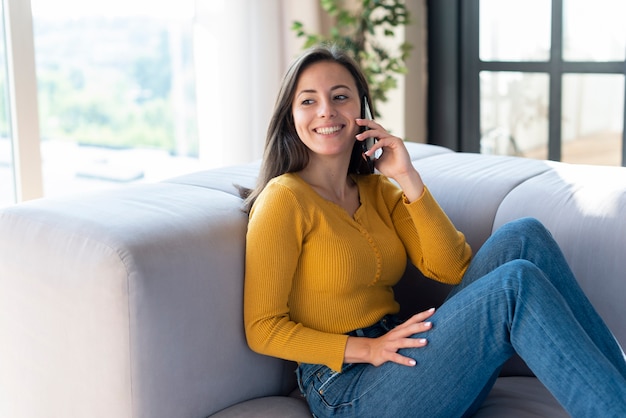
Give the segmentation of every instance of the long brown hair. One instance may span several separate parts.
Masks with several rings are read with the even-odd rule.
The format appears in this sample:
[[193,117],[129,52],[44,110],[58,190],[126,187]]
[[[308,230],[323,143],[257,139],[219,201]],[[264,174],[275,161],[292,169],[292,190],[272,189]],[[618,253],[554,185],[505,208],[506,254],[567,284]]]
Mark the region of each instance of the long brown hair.
[[[292,112],[292,105],[298,81],[301,73],[312,64],[323,61],[335,62],[345,67],[354,78],[361,102],[364,96],[372,103],[368,84],[364,75],[357,63],[343,49],[329,43],[310,48],[306,51],[291,64],[283,80],[268,128],[263,158],[256,186],[252,189],[240,188],[240,195],[245,199],[243,210],[249,212],[256,199],[270,180],[280,175],[290,172],[296,172],[305,168],[309,160],[308,149],[299,138],[296,130]],[[362,156],[360,143],[355,140],[348,173],[364,174],[369,173],[366,163]]]

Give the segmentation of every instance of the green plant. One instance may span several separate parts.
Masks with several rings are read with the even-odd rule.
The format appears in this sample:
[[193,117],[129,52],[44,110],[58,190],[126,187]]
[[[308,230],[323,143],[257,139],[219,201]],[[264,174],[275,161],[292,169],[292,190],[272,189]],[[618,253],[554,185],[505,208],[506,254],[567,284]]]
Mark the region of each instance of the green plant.
[[386,46],[380,39],[380,35],[390,38],[394,36],[396,28],[409,24],[409,13],[404,2],[400,0],[320,0],[321,7],[333,20],[335,24],[327,35],[308,33],[301,22],[297,21],[293,22],[292,29],[298,37],[306,38],[303,48],[307,48],[320,43],[335,43],[348,50],[360,65],[366,76],[369,83],[374,104],[387,101],[387,92],[397,87],[396,75],[407,73],[405,62],[413,46],[404,41],[397,49]]

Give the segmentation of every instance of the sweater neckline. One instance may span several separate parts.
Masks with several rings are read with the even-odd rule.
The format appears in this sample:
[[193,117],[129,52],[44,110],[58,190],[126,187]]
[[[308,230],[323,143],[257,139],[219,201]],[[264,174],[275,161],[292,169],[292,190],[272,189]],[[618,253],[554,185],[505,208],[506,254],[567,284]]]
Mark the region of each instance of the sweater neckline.
[[305,186],[310,193],[314,196],[314,199],[319,201],[331,207],[336,210],[339,210],[352,220],[356,220],[358,218],[358,214],[363,210],[364,204],[362,197],[363,197],[362,185],[357,175],[349,174],[350,177],[354,182],[357,187],[359,203],[359,205],[352,216],[340,205],[330,200],[325,198],[321,195],[307,182],[297,173],[293,172],[293,176],[301,183]]

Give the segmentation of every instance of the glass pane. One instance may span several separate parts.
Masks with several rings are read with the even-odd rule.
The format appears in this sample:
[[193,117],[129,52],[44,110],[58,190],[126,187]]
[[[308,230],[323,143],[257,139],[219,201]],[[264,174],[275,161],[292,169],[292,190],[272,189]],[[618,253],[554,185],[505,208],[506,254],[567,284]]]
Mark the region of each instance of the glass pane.
[[12,145],[12,135],[10,123],[9,96],[7,69],[7,53],[5,46],[4,10],[0,5],[0,207],[15,203],[15,188],[14,167]]
[[157,2],[145,0],[103,2],[99,0],[32,0],[34,36],[37,71],[45,196],[97,188],[115,187],[139,181],[155,181],[194,170],[199,166],[197,159],[198,144],[192,36],[195,0],[165,0]]
[[563,0],[564,14],[563,21],[564,29],[563,50],[564,60],[569,61],[624,61],[626,52],[626,26],[623,21],[626,14],[626,2],[622,0]]
[[562,160],[567,162],[621,166],[622,136],[624,109],[624,75],[607,74],[568,74],[563,76]]
[[524,1],[512,0],[480,0],[480,35],[480,59],[484,61],[548,61],[550,56],[551,6],[551,1],[545,0],[528,0]]
[[543,159],[547,158],[548,130],[548,112],[549,78],[548,74],[512,72],[495,72],[483,71],[480,76],[481,154],[516,155]]

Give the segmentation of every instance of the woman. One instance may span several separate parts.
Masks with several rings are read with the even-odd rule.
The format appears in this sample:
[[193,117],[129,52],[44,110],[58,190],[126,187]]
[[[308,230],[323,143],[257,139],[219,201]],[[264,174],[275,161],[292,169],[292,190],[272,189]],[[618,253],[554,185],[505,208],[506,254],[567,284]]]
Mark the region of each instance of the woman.
[[[268,131],[265,153],[257,188],[245,193],[249,222],[247,238],[244,312],[247,341],[256,352],[296,361],[299,385],[315,416],[374,417],[442,417],[469,416],[478,409],[494,382],[503,363],[517,351],[539,378],[573,416],[626,416],[626,363],[618,343],[583,294],[552,237],[538,221],[526,218],[506,225],[496,232],[474,257],[464,237],[441,210],[412,164],[403,142],[374,121],[361,119],[363,97],[371,103],[367,81],[353,60],[334,47],[316,47],[294,62],[285,77]],[[407,256],[427,277],[456,286],[441,308],[420,312],[402,323],[395,315],[400,310],[392,290],[404,271]],[[375,162],[379,174],[368,174],[363,159],[379,150],[383,153]],[[363,156],[361,142],[374,136],[379,141]]]

